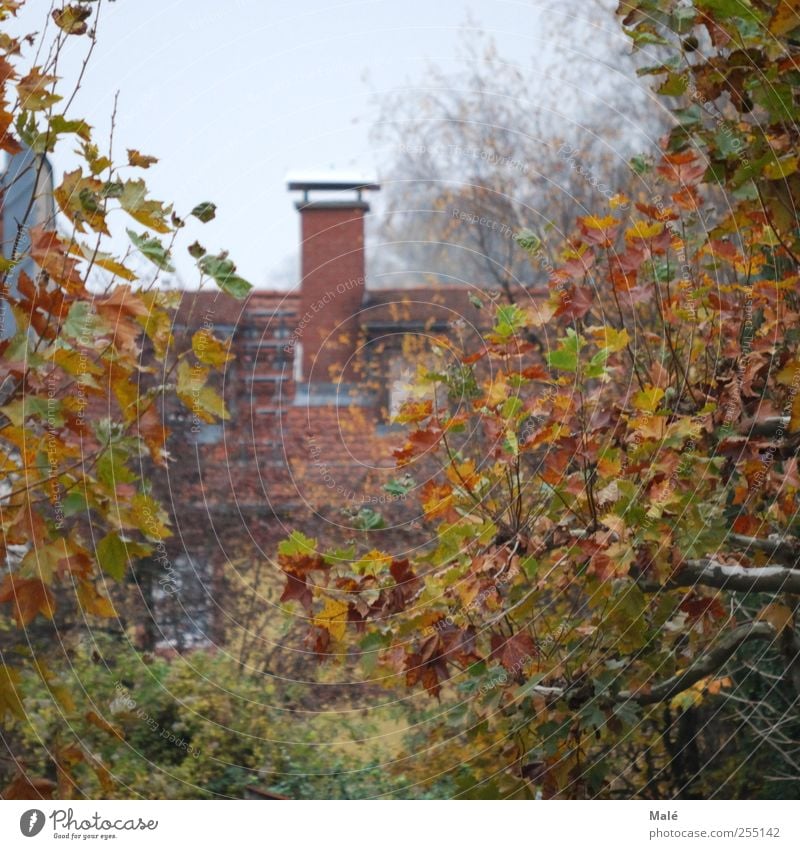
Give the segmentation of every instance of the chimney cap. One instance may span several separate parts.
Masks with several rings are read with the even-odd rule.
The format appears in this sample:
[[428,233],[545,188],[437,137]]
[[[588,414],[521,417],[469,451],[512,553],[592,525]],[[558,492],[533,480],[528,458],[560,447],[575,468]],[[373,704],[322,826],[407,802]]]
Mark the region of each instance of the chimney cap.
[[366,190],[377,191],[381,187],[372,176],[354,172],[320,171],[307,171],[305,172],[291,172],[286,176],[288,191],[346,191],[355,190],[360,192]]

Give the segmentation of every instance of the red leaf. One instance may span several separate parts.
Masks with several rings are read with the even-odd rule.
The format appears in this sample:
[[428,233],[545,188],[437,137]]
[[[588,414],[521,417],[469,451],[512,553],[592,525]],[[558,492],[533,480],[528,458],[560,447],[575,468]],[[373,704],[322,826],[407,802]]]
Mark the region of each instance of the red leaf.
[[494,659],[499,659],[501,664],[505,669],[516,673],[522,671],[525,665],[537,655],[537,649],[531,636],[526,632],[519,632],[507,638],[499,634],[494,634],[491,639],[492,650],[491,655]]

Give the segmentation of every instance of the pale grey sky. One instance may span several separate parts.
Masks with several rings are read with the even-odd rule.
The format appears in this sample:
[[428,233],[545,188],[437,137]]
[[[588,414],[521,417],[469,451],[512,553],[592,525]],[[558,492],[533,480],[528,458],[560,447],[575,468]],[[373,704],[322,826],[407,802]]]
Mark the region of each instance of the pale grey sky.
[[[98,46],[71,114],[85,118],[105,136],[116,90],[120,91],[115,149],[131,147],[161,159],[147,175],[153,196],[175,200],[184,211],[206,198],[218,203],[217,219],[197,232],[208,249],[228,248],[243,275],[262,288],[283,278],[298,241],[298,219],[283,179],[288,170],[337,168],[378,173],[383,154],[370,143],[370,129],[376,117],[374,94],[423,80],[429,62],[455,69],[460,30],[469,17],[495,38],[501,55],[528,68],[553,47],[540,39],[542,15],[559,15],[559,3],[538,0],[279,0],[104,0],[101,12]],[[31,0],[21,23],[37,27],[49,11],[49,0]],[[63,71],[75,74],[85,40],[74,38]],[[600,12],[597,0],[584,0],[586,18],[613,26]],[[56,180],[70,163],[55,159]],[[180,270],[191,268],[189,258],[181,259]],[[569,43],[569,24],[564,21],[564,40]],[[591,43],[577,47],[591,52]]]

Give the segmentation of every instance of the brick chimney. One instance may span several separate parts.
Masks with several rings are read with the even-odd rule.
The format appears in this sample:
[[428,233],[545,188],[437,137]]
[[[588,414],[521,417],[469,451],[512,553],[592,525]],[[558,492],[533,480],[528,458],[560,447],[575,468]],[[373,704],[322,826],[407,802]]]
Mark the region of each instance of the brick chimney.
[[379,185],[362,178],[309,175],[289,178],[289,191],[303,191],[303,198],[296,203],[301,222],[301,303],[295,352],[299,382],[317,385],[331,384],[340,378],[345,382],[354,377],[348,365],[357,348],[360,312],[365,287],[364,218],[370,206],[361,196],[365,190],[379,190]]

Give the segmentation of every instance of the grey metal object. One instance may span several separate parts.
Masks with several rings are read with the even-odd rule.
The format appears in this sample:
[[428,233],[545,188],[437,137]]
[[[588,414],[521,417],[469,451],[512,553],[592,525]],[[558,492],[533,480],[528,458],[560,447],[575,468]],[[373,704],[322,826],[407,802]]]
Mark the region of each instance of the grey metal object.
[[[371,177],[359,174],[330,172],[295,172],[287,175],[287,187],[289,191],[303,191],[303,197],[302,205],[310,205],[309,193],[313,191],[334,192],[342,192],[355,191],[357,195],[357,200],[362,202],[362,191],[380,191],[380,185]],[[343,202],[343,206],[350,206],[353,202]],[[327,200],[326,205],[332,203]]]
[[47,157],[25,148],[20,153],[7,157],[0,181],[0,191],[2,198],[2,242],[0,249],[6,259],[22,257],[21,261],[7,274],[5,291],[0,299],[0,341],[9,338],[16,332],[16,326],[6,298],[18,296],[17,282],[21,271],[33,278],[36,273],[36,268],[30,256],[30,228],[46,224],[55,229],[55,208],[53,194],[53,174],[52,167]]

